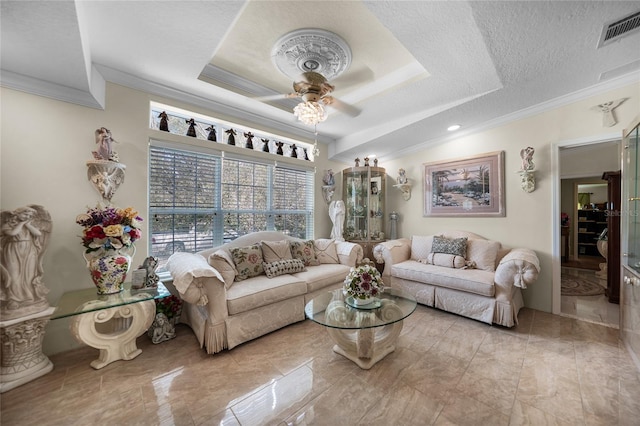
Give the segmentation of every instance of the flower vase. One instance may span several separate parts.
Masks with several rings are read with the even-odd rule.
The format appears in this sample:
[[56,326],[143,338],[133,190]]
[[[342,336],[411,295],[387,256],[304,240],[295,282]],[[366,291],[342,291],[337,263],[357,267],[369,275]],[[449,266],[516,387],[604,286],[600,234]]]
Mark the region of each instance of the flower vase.
[[362,299],[355,297],[353,299],[354,302],[353,303],[358,306],[362,306],[370,304],[374,302],[374,298],[373,297],[369,295]]
[[122,291],[126,276],[131,266],[132,258],[135,253],[135,246],[133,246],[133,253],[129,254],[125,249],[117,250],[101,251],[92,256],[88,257],[83,253],[85,259],[92,279],[97,289],[97,294],[102,295],[115,294]]

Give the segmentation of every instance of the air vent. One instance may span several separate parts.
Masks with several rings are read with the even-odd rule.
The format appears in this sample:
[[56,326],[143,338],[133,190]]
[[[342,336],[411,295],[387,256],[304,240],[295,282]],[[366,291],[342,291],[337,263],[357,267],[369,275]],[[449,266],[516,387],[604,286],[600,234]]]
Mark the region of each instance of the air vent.
[[598,48],[605,46],[619,39],[620,38],[640,29],[640,11],[604,26],[603,29],[598,46]]

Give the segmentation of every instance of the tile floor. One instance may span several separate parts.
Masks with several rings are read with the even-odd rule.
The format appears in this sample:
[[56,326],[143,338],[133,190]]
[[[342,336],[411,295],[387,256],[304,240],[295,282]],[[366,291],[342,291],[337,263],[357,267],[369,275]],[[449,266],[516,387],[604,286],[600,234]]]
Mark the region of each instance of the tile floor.
[[[583,320],[602,324],[611,327],[618,328],[620,312],[618,304],[609,303],[608,299],[605,295],[593,296],[569,296],[561,295],[561,314]],[[567,274],[578,277],[585,276],[593,278],[596,271],[592,270],[562,267],[561,274]]]
[[98,355],[95,349],[83,348],[50,357],[56,367],[50,374],[1,395],[1,425],[311,425],[638,425],[640,417],[640,377],[620,341],[616,329],[523,308],[518,326],[511,329],[488,325],[420,305],[406,321],[396,351],[369,370],[363,370],[331,350],[332,345],[323,327],[306,320],[214,356],[204,354],[188,326],[179,325],[177,339],[153,346],[145,335],[137,340],[143,352],[136,360],[115,362],[101,370],[93,370],[88,363]]

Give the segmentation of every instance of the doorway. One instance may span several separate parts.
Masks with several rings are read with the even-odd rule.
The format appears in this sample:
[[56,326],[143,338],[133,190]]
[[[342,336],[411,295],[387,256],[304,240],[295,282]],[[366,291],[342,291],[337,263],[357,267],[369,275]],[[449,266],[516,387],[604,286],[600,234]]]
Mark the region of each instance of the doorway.
[[564,238],[562,245],[558,245],[561,254],[556,257],[558,265],[554,265],[554,312],[561,315],[619,328],[619,305],[610,302],[605,293],[607,288],[606,257],[606,245],[602,241],[606,236],[607,220],[606,211],[608,199],[607,182],[601,178],[604,171],[620,169],[620,139],[579,144],[557,145],[559,179],[558,192],[559,198],[558,208],[559,226],[558,239]]

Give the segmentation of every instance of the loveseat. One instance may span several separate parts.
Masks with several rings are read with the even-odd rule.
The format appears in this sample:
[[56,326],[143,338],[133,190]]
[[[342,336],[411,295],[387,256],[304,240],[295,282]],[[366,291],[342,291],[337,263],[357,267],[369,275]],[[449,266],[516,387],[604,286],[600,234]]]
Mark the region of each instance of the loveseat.
[[306,241],[288,236],[279,232],[266,231],[247,234],[221,246],[194,254],[181,252],[175,253],[170,257],[167,266],[173,278],[173,285],[184,301],[181,321],[192,328],[200,343],[210,353],[216,353],[233,347],[288,325],[305,319],[304,305],[316,295],[341,287],[351,267],[362,261],[363,251],[361,246],[349,242],[320,239]]
[[374,247],[374,257],[377,262],[384,262],[383,281],[393,287],[400,288],[412,294],[419,303],[488,323],[511,327],[517,324],[518,311],[524,306],[521,290],[536,281],[540,270],[539,261],[534,251],[524,248],[503,248],[499,242],[488,240],[476,234],[462,231],[447,231],[428,236],[416,236],[383,242]]

